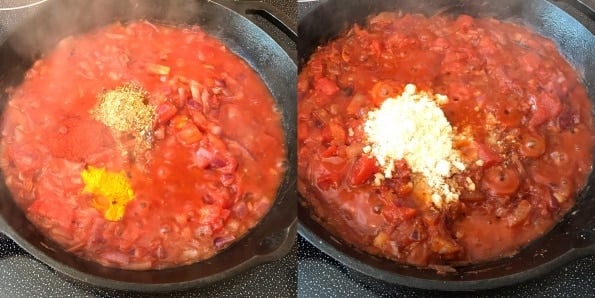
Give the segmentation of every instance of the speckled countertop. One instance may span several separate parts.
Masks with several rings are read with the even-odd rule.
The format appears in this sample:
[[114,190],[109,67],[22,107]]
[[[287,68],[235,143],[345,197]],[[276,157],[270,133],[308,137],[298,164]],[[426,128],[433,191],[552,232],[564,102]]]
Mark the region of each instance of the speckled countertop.
[[402,286],[396,286],[380,282],[370,282],[362,281],[356,273],[341,264],[316,248],[299,235],[298,240],[298,297],[305,297],[438,297],[473,297],[482,296],[505,297],[595,297],[595,256],[589,257],[575,261],[541,278],[517,285],[493,290],[470,293],[450,293],[415,289]]
[[[141,295],[95,288],[81,283],[71,281],[35,259],[20,248],[7,237],[0,235],[0,298],[9,297],[120,297],[136,297]],[[165,297],[296,297],[297,277],[297,242],[286,257],[274,262],[258,266],[234,277],[204,288],[181,292],[159,295]],[[12,11],[2,11],[1,8],[11,7],[35,3],[40,0],[0,0],[0,40],[25,19],[31,16],[38,7],[33,7]],[[264,0],[295,20],[297,13],[297,8],[295,0]],[[256,18],[255,22],[262,26],[272,26]],[[282,42],[290,42],[285,36],[279,36]],[[152,297],[157,295],[144,295]]]
[[[16,298],[21,297],[157,297],[157,295],[145,295],[102,289],[93,287],[67,279],[25,252],[12,241],[4,236],[0,236],[0,297]],[[158,295],[160,297],[296,297],[297,244],[293,246],[289,254],[278,261],[256,267],[227,280],[222,281],[211,286],[192,290]]]
[[[298,297],[305,297],[456,297],[472,297],[483,296],[506,297],[595,297],[595,255],[571,262],[543,277],[521,284],[493,290],[470,293],[451,293],[421,290],[400,286],[396,286],[380,282],[363,281],[356,272],[338,262],[315,247],[302,237],[298,235]],[[315,1],[299,1],[298,6],[298,19],[305,15],[319,3]],[[584,3],[591,4],[595,7],[595,0],[583,0]]]

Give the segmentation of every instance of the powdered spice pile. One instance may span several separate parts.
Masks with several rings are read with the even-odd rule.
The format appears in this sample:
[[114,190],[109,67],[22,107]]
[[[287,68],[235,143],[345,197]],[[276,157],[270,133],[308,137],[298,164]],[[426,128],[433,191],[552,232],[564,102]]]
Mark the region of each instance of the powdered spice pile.
[[47,140],[48,148],[51,154],[58,158],[63,158],[74,161],[78,161],[82,160],[87,156],[93,153],[99,152],[102,148],[115,146],[115,141],[109,129],[101,123],[92,119],[75,117],[77,116],[71,116],[58,123],[57,128],[53,131],[53,135],[49,135]]
[[92,116],[118,133],[131,135],[136,141],[137,149],[146,149],[150,148],[152,141],[152,128],[155,117],[155,108],[146,103],[147,93],[139,87],[131,84],[127,84],[116,89],[107,91],[100,96],[98,105],[91,111]]
[[447,97],[439,94],[432,94],[416,90],[416,85],[408,84],[401,95],[396,98],[389,98],[385,100],[379,109],[370,111],[364,128],[371,146],[364,147],[364,152],[369,153],[375,157],[382,168],[386,178],[391,178],[394,170],[394,163],[398,160],[405,160],[413,172],[420,175],[423,183],[429,186],[429,199],[439,208],[446,203],[457,201],[459,196],[459,192],[456,187],[451,186],[447,181],[455,172],[463,171],[466,167],[461,160],[459,152],[453,148],[454,131],[439,106],[449,101]]

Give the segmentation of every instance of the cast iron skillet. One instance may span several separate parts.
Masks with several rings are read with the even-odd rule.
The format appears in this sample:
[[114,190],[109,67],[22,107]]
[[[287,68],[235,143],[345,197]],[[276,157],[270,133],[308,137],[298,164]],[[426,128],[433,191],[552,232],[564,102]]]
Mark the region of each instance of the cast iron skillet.
[[[35,17],[29,20],[0,45],[0,102],[3,109],[8,98],[4,90],[8,86],[18,84],[23,78],[24,73],[41,53],[52,48],[60,38],[73,34],[80,33],[118,20],[123,21],[142,18],[157,22],[180,25],[187,24],[198,24],[206,31],[217,37],[252,66],[260,75],[273,95],[281,109],[288,153],[288,169],[284,177],[275,202],[270,211],[259,224],[242,239],[211,259],[196,264],[163,270],[147,271],[131,271],[109,268],[81,259],[65,251],[39,233],[14,203],[2,177],[0,187],[0,230],[37,259],[72,278],[97,286],[114,289],[140,291],[170,291],[205,285],[234,275],[251,267],[280,258],[288,253],[295,240],[296,226],[295,163],[296,159],[295,140],[296,64],[279,44],[243,15],[254,13],[262,15],[277,25],[282,25],[281,17],[273,15],[271,8],[259,2],[249,2],[178,0],[148,1],[136,0],[107,0],[89,1],[69,0],[61,1],[55,0],[49,2]],[[283,31],[290,34],[295,41],[295,29],[284,27]]]
[[[537,277],[572,260],[588,255],[595,255],[595,187],[595,174],[591,173],[588,184],[579,196],[575,207],[552,231],[523,249],[516,256],[488,263],[462,267],[455,273],[439,274],[432,270],[399,265],[391,261],[371,256],[353,248],[334,237],[310,217],[309,211],[303,206],[298,206],[299,233],[315,246],[353,270],[357,279],[376,282],[381,281],[424,289],[455,290],[474,290],[492,288],[509,285]],[[300,65],[304,64],[318,45],[324,44],[355,22],[362,24],[368,15],[382,11],[399,10],[430,15],[441,13],[458,15],[463,13],[475,16],[487,16],[519,22],[532,28],[556,41],[564,55],[581,75],[586,85],[591,100],[595,101],[595,46],[593,11],[587,10],[583,13],[569,6],[564,11],[551,2],[543,0],[504,0],[500,1],[478,0],[451,0],[429,1],[410,0],[396,1],[372,1],[368,0],[338,1],[329,0],[322,3],[302,19],[298,25],[299,40],[298,51]]]

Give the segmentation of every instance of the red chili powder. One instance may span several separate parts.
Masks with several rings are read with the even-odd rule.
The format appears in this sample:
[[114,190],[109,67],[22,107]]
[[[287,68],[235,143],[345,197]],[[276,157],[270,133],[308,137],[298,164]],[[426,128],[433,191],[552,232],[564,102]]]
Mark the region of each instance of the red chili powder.
[[91,118],[77,117],[69,117],[57,124],[56,128],[48,138],[48,147],[52,155],[59,158],[64,158],[75,161],[79,161],[84,159],[93,153],[100,151],[102,148],[115,145],[115,141],[109,129],[101,123]]

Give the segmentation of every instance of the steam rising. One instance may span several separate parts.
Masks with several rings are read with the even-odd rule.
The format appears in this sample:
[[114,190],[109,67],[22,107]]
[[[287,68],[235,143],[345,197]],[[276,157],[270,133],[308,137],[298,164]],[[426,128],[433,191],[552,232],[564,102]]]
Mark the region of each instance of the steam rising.
[[456,16],[462,14],[467,14],[474,17],[489,17],[516,22],[524,25],[537,17],[532,7],[522,1],[461,0],[423,1],[417,0],[385,1],[354,0],[350,1],[326,1],[314,9],[299,22],[298,32],[300,39],[298,50],[300,64],[306,62],[316,46],[327,43],[331,39],[356,23],[363,25],[367,17],[385,11],[392,11],[406,13],[419,13],[427,16],[440,15],[449,15]]
[[48,0],[39,0],[39,1],[27,4],[22,5],[8,6],[4,7],[0,7],[0,11],[10,11],[24,9],[36,6],[45,2],[50,1]]
[[80,34],[116,21],[124,22],[135,19],[146,19],[153,21],[174,24],[188,23],[196,16],[201,4],[195,1],[185,1],[181,0],[167,1],[117,0],[89,1],[80,1],[68,0],[64,1],[52,0],[45,5],[44,9],[31,19],[24,22],[24,26],[19,29],[10,41],[11,47],[21,56],[25,58],[37,58],[42,53],[51,50],[59,40],[69,35]]
[[[126,0],[101,0],[89,1],[67,0],[52,0],[43,2],[35,1],[40,6],[26,10],[29,17],[23,20],[20,26],[11,34],[9,38],[0,48],[0,61],[3,71],[0,75],[0,112],[2,112],[10,94],[5,93],[5,88],[17,86],[22,80],[25,73],[35,61],[53,49],[59,41],[69,36],[81,34],[118,21],[123,22],[141,19],[146,19],[153,22],[173,25],[196,24],[202,25],[205,21],[198,17],[204,6],[211,3],[198,1],[184,0],[158,1]],[[209,15],[209,22],[225,24],[225,20],[217,20],[221,16]],[[216,30],[205,30],[213,35],[217,36],[221,28],[212,27]]]
[[[310,56],[317,46],[325,44],[331,39],[357,22],[361,24],[365,21],[366,17],[382,11],[400,11],[404,13],[420,13],[430,16],[439,14],[452,15],[468,14],[474,17],[490,17],[523,25],[541,34],[554,40],[564,56],[580,75],[588,89],[591,98],[595,98],[595,84],[593,79],[595,66],[595,60],[592,53],[593,43],[592,34],[585,26],[593,29],[593,22],[579,22],[585,15],[578,15],[568,8],[569,4],[565,3],[559,3],[553,4],[548,1],[530,1],[452,0],[422,1],[418,0],[382,1],[363,0],[339,1],[329,0],[321,4],[300,20],[298,27],[298,34],[300,38],[298,45],[298,58],[300,67],[308,61]],[[569,14],[560,9],[556,5],[566,10]]]

